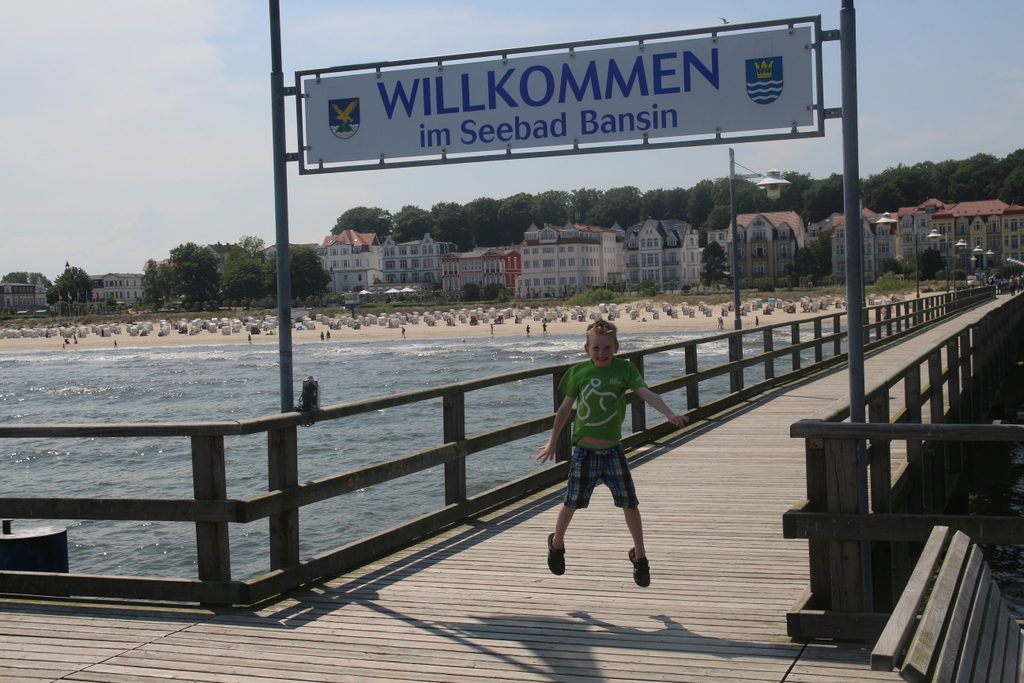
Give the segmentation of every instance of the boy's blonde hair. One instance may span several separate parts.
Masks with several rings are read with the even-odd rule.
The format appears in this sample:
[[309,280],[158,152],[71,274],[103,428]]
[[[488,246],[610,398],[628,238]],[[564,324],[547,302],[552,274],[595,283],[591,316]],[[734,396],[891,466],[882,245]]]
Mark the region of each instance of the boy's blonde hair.
[[599,335],[611,335],[617,339],[617,328],[612,322],[604,320],[603,318],[599,318],[588,325],[586,329],[586,336],[588,337]]

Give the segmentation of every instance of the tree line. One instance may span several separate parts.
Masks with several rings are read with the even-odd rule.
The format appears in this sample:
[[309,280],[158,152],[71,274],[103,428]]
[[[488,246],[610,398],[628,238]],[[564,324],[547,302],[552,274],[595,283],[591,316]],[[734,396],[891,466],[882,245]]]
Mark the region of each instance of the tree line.
[[[729,178],[705,179],[688,188],[656,189],[643,192],[631,185],[602,190],[586,188],[569,191],[551,190],[537,194],[519,193],[503,198],[480,197],[467,203],[440,202],[427,209],[408,204],[394,214],[379,207],[356,206],[341,213],[331,231],[335,235],[347,229],[393,236],[396,242],[418,240],[428,233],[436,240],[456,243],[458,250],[517,244],[526,228],[532,224],[578,222],[602,227],[629,226],[648,218],[685,220],[703,234],[728,227],[730,221]],[[892,211],[904,206],[915,206],[932,197],[949,203],[996,198],[1009,203],[1024,202],[1024,148],[1002,158],[980,153],[967,159],[899,165],[862,180],[861,189],[864,205],[879,212]],[[807,223],[819,221],[843,210],[842,176],[838,173],[818,180],[796,170],[783,173],[790,184],[778,200],[770,200],[750,182],[736,181],[736,212],[747,213],[793,210]]]
[[[472,248],[517,244],[530,224],[579,222],[604,227],[627,227],[648,218],[685,220],[701,232],[701,246],[707,246],[703,279],[710,284],[727,277],[727,258],[706,241],[706,233],[730,226],[729,178],[705,179],[688,188],[658,189],[642,192],[634,186],[515,194],[501,199],[481,197],[464,204],[439,202],[427,210],[409,204],[394,214],[377,207],[356,206],[342,213],[331,230],[334,235],[348,229],[392,237],[397,242],[416,240],[429,233],[435,240],[455,243],[461,252]],[[265,256],[263,239],[243,236],[236,244],[205,246],[189,242],[174,248],[165,262],[149,261],[143,277],[143,300],[158,309],[173,300],[190,309],[219,304],[273,305],[276,294],[276,261]],[[997,198],[1011,204],[1024,201],[1024,149],[1019,149],[1002,158],[980,153],[967,159],[899,165],[861,181],[864,205],[880,212],[918,204],[931,197],[950,203]],[[813,180],[808,174],[792,171],[783,174],[790,184],[778,200],[769,200],[749,182],[736,181],[737,213],[793,210],[808,224],[843,210],[842,175]],[[44,283],[48,302],[92,302],[92,281],[84,269],[66,264],[65,271],[52,282],[42,274],[22,271],[5,274],[5,282]],[[300,248],[291,250],[292,294],[299,301],[324,294],[329,277],[314,249]],[[831,244],[826,233],[797,251],[793,279],[805,276],[821,283],[831,272]],[[937,257],[925,251],[921,264],[924,277],[936,268]],[[912,265],[891,263],[895,273]]]

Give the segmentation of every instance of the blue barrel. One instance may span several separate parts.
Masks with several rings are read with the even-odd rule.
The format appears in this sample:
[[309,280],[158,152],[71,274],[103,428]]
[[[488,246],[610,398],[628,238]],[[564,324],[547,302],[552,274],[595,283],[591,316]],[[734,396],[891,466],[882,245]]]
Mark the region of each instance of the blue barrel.
[[37,527],[14,531],[10,520],[3,520],[0,536],[0,570],[21,571],[56,572],[69,573],[67,530],[63,527]]

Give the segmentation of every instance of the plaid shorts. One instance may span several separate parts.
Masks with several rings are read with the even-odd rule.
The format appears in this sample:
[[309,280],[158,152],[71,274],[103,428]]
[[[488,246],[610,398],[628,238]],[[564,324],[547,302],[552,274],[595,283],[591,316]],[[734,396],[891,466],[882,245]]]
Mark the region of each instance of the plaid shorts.
[[622,444],[618,444],[609,448],[595,449],[577,445],[573,447],[569,470],[566,497],[564,503],[566,507],[580,509],[588,507],[591,495],[597,483],[602,480],[611,491],[615,506],[622,508],[639,506],[632,477],[630,473]]

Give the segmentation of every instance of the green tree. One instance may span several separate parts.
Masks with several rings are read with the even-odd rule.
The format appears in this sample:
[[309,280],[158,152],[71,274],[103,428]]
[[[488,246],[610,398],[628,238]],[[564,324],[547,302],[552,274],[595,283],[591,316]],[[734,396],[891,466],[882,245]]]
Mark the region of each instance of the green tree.
[[920,275],[922,280],[927,280],[936,279],[938,272],[943,269],[941,253],[936,249],[929,247],[920,253]]
[[813,181],[801,194],[803,208],[800,212],[804,222],[814,222],[826,219],[834,213],[843,212],[843,191],[842,176],[838,174],[831,174],[828,178]]
[[554,190],[550,190],[533,196],[530,203],[532,221],[538,225],[545,223],[564,225],[570,218],[571,212],[570,205],[572,196],[567,192]]
[[508,244],[520,242],[525,231],[533,221],[532,212],[532,196],[526,193],[520,193],[501,200],[497,215],[499,228],[503,241],[498,244]]
[[455,243],[459,250],[466,251],[473,247],[473,237],[469,225],[463,212],[462,205],[454,202],[442,202],[434,205],[431,209],[431,213],[434,223],[433,233],[437,240]]
[[218,258],[211,248],[189,242],[180,245],[170,251],[171,279],[175,293],[183,298],[183,304],[189,310],[199,310],[206,304],[212,304],[216,302],[219,290]]
[[174,286],[172,280],[172,269],[169,264],[159,265],[151,258],[147,263],[144,271],[142,285],[142,299],[157,309],[161,308],[164,304],[173,294]]
[[84,269],[73,266],[67,265],[64,271],[47,290],[46,299],[50,303],[62,300],[72,302],[84,303],[92,300],[92,294],[93,282]]
[[727,255],[725,249],[717,242],[711,241],[704,249],[702,255],[702,264],[701,279],[704,284],[710,286],[715,285],[728,280],[729,265]]
[[688,200],[687,214],[690,224],[697,227],[705,226],[707,218],[715,203],[713,198],[715,186],[711,180],[701,180],[690,189]]
[[392,235],[396,242],[405,242],[422,239],[425,234],[431,233],[434,221],[430,213],[422,208],[412,205],[405,205],[393,216],[394,231]]
[[668,219],[674,219],[685,220],[687,215],[688,191],[680,188],[672,189],[653,189],[644,193],[641,198],[641,214],[643,219],[652,218],[657,220]]
[[1024,147],[1013,152],[1000,162],[1000,175],[1002,179],[999,185],[997,194],[998,198],[1008,203],[1019,204],[1024,204]]
[[715,205],[708,215],[704,225],[706,230],[714,230],[731,229],[731,213],[728,205]]
[[378,207],[357,206],[345,211],[337,220],[335,226],[331,229],[331,233],[336,235],[348,229],[366,233],[372,232],[376,233],[381,237],[391,234],[393,227],[393,220],[391,214],[387,211]]
[[586,223],[595,226],[609,228],[617,223],[622,227],[626,227],[641,221],[642,217],[641,210],[642,200],[638,188],[631,186],[625,186],[606,190],[597,205],[591,208],[586,215]]
[[466,283],[461,287],[460,294],[461,300],[469,302],[480,300],[481,291],[479,285],[472,283]]
[[995,197],[998,191],[1001,178],[999,162],[993,155],[981,153],[959,162],[955,170],[949,179],[948,196],[950,200],[958,202],[978,200]]
[[504,302],[510,300],[510,292],[505,286],[499,283],[491,283],[484,286],[481,293],[482,299],[486,301],[497,301]]
[[[591,188],[581,188],[570,193],[569,207],[571,214],[568,218],[569,222],[582,222],[592,209],[596,207],[603,197],[603,191]],[[523,230],[529,224],[523,224]]]
[[41,273],[35,272],[16,271],[8,273],[0,281],[12,283],[37,284],[42,284],[46,287],[50,287],[52,283],[48,278]]
[[794,274],[798,276],[806,276],[819,283],[832,273],[832,256],[831,231],[821,231],[817,237],[806,243],[804,247],[796,249]]
[[509,235],[501,231],[499,225],[498,213],[500,208],[500,201],[487,197],[481,197],[471,201],[464,206],[463,213],[473,235],[474,244],[478,246],[499,246],[506,245],[511,243]]
[[323,268],[322,262],[316,250],[305,247],[299,247],[291,249],[290,258],[291,284],[291,294],[294,299],[305,299],[311,297],[316,297],[326,293],[330,277],[329,273]]
[[229,253],[233,250],[239,250],[246,255],[250,257],[265,260],[265,252],[266,244],[263,239],[255,236],[242,236],[237,243],[233,245],[229,245]]
[[263,250],[263,242],[257,238],[243,238],[238,244],[230,245],[228,252],[221,265],[221,292],[226,302],[239,303],[268,296],[267,281],[268,266]]

